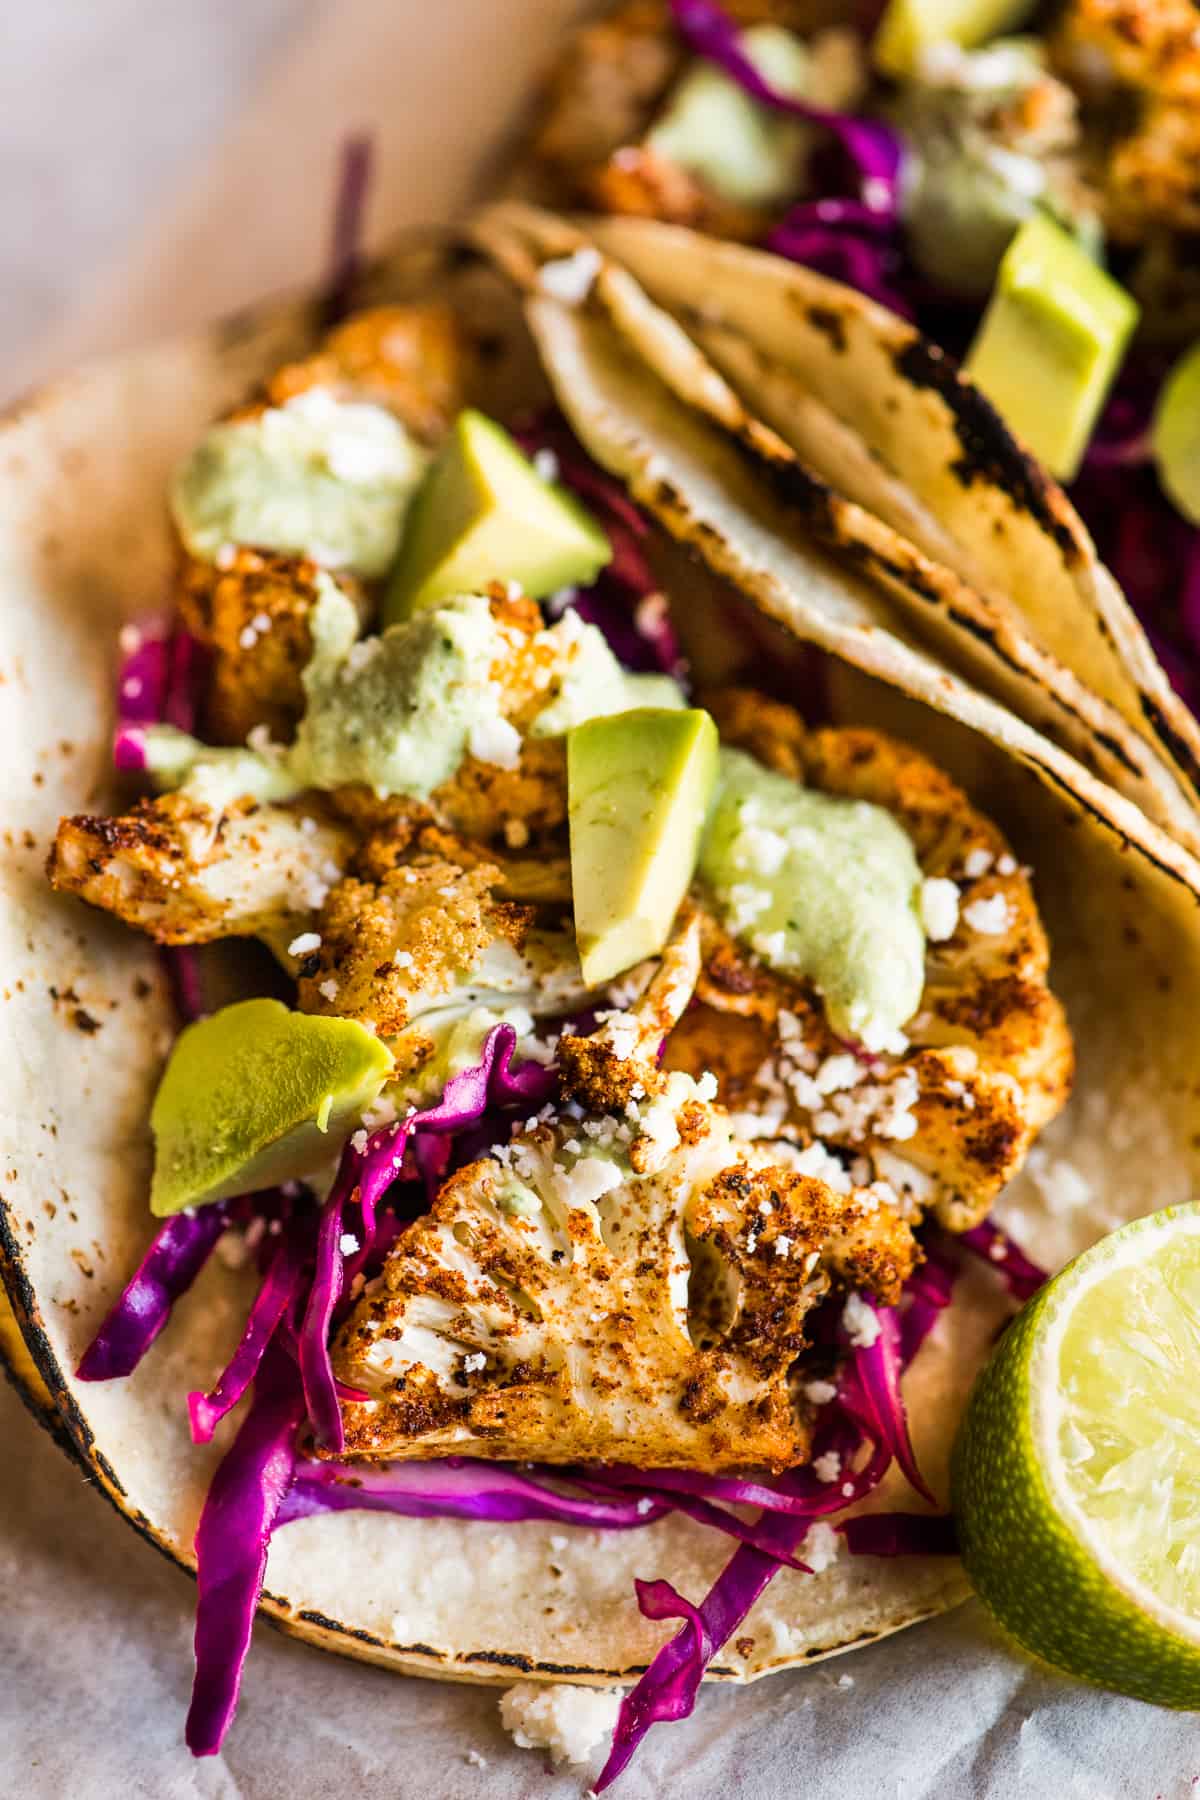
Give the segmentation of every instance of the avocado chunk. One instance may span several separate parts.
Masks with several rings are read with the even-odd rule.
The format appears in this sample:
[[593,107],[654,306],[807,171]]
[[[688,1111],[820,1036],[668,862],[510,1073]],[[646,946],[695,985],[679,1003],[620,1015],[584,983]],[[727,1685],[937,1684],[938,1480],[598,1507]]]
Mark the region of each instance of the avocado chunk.
[[1035,0],[888,0],[871,46],[873,64],[885,74],[900,79],[914,74],[924,52],[935,44],[951,42],[970,49],[1019,28],[1034,10]]
[[995,405],[1013,430],[1059,479],[1070,480],[1076,473],[1096,420],[1137,321],[1140,309],[1128,293],[1089,257],[1078,241],[1041,213],[1025,222],[1005,253],[990,302],[966,360],[965,371]]
[[588,721],[570,730],[567,741],[570,853],[577,943],[585,981],[592,986],[606,981],[661,949],[692,877],[717,771],[718,737],[712,718],[700,709],[673,710],[641,708]]
[[531,598],[540,598],[566,586],[590,584],[612,557],[611,545],[597,524],[568,492],[542,478],[506,431],[481,413],[468,409],[461,414],[416,496],[385,601],[383,624],[393,624],[452,595],[483,592],[491,581],[516,581]]
[[1176,507],[1192,525],[1200,524],[1200,345],[1198,341],[1174,365],[1160,392],[1152,425],[1152,447],[1161,482]]
[[[696,177],[713,193],[733,203],[753,207],[768,207],[787,201],[798,187],[804,150],[810,134],[805,124],[774,111],[751,97],[716,66],[698,61],[684,73],[657,122],[647,134],[645,147]],[[796,99],[805,97],[810,58],[802,41],[779,26],[762,25],[740,33],[739,46],[760,75],[779,92]]]
[[294,1013],[277,1000],[259,998],[233,1004],[187,1027],[175,1042],[151,1109],[151,1126],[156,1145],[150,1209],[157,1217],[297,1179],[330,1160],[385,1084],[393,1059],[383,1044],[356,1021]]

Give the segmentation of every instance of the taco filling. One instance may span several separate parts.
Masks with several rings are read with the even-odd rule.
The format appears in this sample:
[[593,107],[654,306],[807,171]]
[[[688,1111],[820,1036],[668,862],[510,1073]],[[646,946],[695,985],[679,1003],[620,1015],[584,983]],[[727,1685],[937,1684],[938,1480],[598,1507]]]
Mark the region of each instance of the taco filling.
[[890,0],[865,24],[844,7],[814,8],[782,0],[623,0],[577,31],[548,81],[517,185],[552,206],[664,222],[765,249],[852,286],[906,318],[959,361],[1023,442],[1063,481],[1185,703],[1197,709],[1198,502],[1194,437],[1172,418],[1193,415],[1200,320],[1200,210],[1194,172],[1200,141],[1200,50],[1191,0],[1071,0],[1057,8]]
[[[645,1616],[685,1620],[623,1705],[604,1786],[654,1719],[687,1712],[704,1669],[778,1567],[821,1568],[839,1544],[869,1556],[950,1550],[954,1540],[910,1448],[900,1378],[951,1293],[965,1244],[1024,1292],[1038,1277],[987,1215],[1069,1093],[1073,1054],[1029,877],[998,830],[926,755],[876,730],[823,723],[816,685],[800,708],[748,688],[693,686],[671,620],[689,594],[658,589],[649,523],[555,420],[499,422],[462,407],[465,352],[438,308],[389,307],[352,319],[203,438],[170,488],[180,556],[173,620],[128,630],[118,688],[117,765],[145,790],[121,815],[64,818],[48,861],[50,882],[155,939],[171,962],[186,1022],[168,1056],[152,1113],[156,1236],[81,1362],[84,1380],[129,1375],[218,1242],[260,1280],[238,1349],[210,1391],[189,1397],[193,1438],[205,1443],[253,1385],[253,1399],[215,1477],[196,1537],[200,1589],[191,1747],[213,1753],[230,1723],[271,1533],[292,1520],[344,1508],[632,1531],[675,1510],[732,1539],[732,1559],[699,1609],[663,1580],[638,1583]],[[210,1001],[211,944],[257,939],[226,1004]],[[856,1513],[894,1459],[914,1488],[914,1511]]]

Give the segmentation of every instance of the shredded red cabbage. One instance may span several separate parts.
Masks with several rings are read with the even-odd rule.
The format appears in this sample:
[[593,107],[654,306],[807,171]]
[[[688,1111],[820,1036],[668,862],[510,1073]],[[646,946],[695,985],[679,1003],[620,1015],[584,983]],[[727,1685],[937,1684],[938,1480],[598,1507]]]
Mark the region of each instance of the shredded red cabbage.
[[256,1608],[261,1591],[271,1533],[294,1472],[296,1435],[303,1418],[305,1404],[294,1366],[282,1351],[272,1347],[263,1358],[256,1377],[253,1403],[209,1487],[195,1539],[198,1592],[195,1632],[195,1677],[185,1733],[186,1742],[195,1756],[216,1754],[234,1716]]
[[879,1327],[873,1342],[859,1348],[848,1362],[839,1389],[839,1402],[861,1425],[868,1436],[878,1444],[885,1445],[913,1488],[931,1503],[936,1503],[918,1468],[912,1447],[900,1382],[902,1368],[900,1319],[895,1309],[878,1307],[862,1296],[863,1307],[869,1307]]
[[353,304],[354,288],[362,266],[365,213],[372,179],[373,141],[366,135],[351,135],[342,145],[331,233],[329,264],[322,313],[325,324],[330,327],[344,319]]
[[901,1512],[861,1513],[836,1524],[836,1528],[843,1536],[850,1553],[877,1556],[926,1555],[951,1555],[957,1553],[958,1546],[953,1518],[947,1514],[920,1514]]
[[296,1229],[283,1233],[252,1307],[240,1341],[231,1360],[210,1392],[192,1392],[187,1399],[193,1440],[197,1444],[210,1442],[217,1423],[236,1405],[253,1380],[281,1320],[297,1298],[306,1269],[307,1246]]
[[905,1284],[906,1306],[900,1317],[900,1359],[902,1368],[908,1367],[941,1314],[952,1301],[954,1285],[960,1270],[960,1263],[949,1240],[937,1235],[924,1243],[925,1259]]
[[[553,1069],[533,1061],[511,1068],[517,1034],[510,1025],[498,1025],[487,1035],[478,1064],[451,1078],[436,1106],[376,1131],[360,1149],[352,1138],[345,1147],[335,1182],[323,1209],[318,1232],[315,1271],[299,1334],[299,1358],[309,1416],[319,1443],[339,1452],[344,1446],[341,1414],[329,1353],[330,1331],[340,1296],[362,1270],[374,1243],[378,1203],[402,1172],[406,1146],[413,1133],[450,1133],[475,1123],[489,1108],[516,1105],[538,1107],[556,1091],[557,1077]],[[341,1249],[347,1208],[357,1191],[360,1226],[353,1232],[359,1247],[347,1262]]]
[[995,1270],[1014,1297],[1023,1303],[1043,1286],[1049,1278],[1048,1273],[1032,1261],[1006,1232],[988,1218],[959,1236],[957,1240]]
[[191,1286],[229,1222],[228,1208],[221,1202],[171,1216],[160,1226],[138,1268],[91,1341],[75,1372],[84,1381],[102,1381],[130,1375],[166,1324],[174,1301]]
[[533,1519],[605,1529],[626,1530],[640,1528],[663,1516],[667,1505],[632,1496],[601,1498],[556,1489],[510,1466],[469,1459],[450,1458],[429,1461],[363,1466],[308,1461],[297,1463],[293,1482],[279,1513],[278,1525],[332,1511],[375,1510],[416,1517],[454,1517],[499,1522]]
[[597,626],[622,665],[636,672],[663,672],[679,678],[684,672],[682,653],[665,597],[660,590],[642,546],[649,532],[648,524],[621,484],[588,457],[561,417],[550,412],[513,433],[528,455],[549,451],[556,465],[555,478],[587,504],[600,518],[613,552],[612,560],[590,587],[576,591],[571,603],[580,617]]
[[714,0],[671,0],[674,22],[694,53],[716,65],[751,97],[774,110],[796,116],[827,130],[836,138],[854,168],[860,187],[860,198],[871,211],[884,216],[895,215],[902,156],[901,138],[891,127],[876,119],[862,119],[824,109],[779,92],[760,74],[741,47],[738,29]]

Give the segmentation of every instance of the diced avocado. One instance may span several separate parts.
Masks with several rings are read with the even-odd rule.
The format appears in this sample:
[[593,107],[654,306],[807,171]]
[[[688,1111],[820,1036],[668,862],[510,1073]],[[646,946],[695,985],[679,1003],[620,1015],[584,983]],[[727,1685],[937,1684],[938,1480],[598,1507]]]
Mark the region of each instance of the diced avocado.
[[570,851],[577,942],[585,981],[595,986],[661,950],[693,874],[717,770],[718,736],[712,719],[705,711],[644,708],[591,720],[568,732],[567,751]]
[[1153,452],[1162,484],[1178,509],[1192,525],[1200,524],[1200,345],[1198,341],[1175,363],[1159,395],[1152,427]]
[[[698,61],[685,72],[645,141],[648,149],[695,176],[711,191],[734,204],[765,208],[785,201],[797,192],[802,154],[808,135],[805,124],[758,103],[716,66]],[[780,26],[762,25],[741,33],[740,47],[761,76],[778,91],[790,97],[804,98],[809,71],[808,53],[802,41]]]
[[1138,305],[1122,287],[1090,259],[1078,241],[1041,213],[1023,224],[1003,258],[992,297],[966,361],[965,370],[999,410],[1013,430],[1059,479],[1068,480],[1074,475],[1138,317]]
[[1035,0],[888,0],[871,46],[872,60],[880,72],[900,79],[914,74],[923,52],[935,44],[951,42],[970,49],[1020,27],[1034,10]]
[[415,499],[385,602],[384,625],[394,623],[449,596],[482,591],[493,581],[516,581],[528,596],[540,598],[566,586],[590,584],[611,558],[611,546],[597,524],[568,492],[543,479],[504,428],[475,410],[462,412]]
[[356,1021],[299,1014],[272,999],[254,999],[229,1006],[187,1027],[173,1047],[150,1113],[156,1149],[150,1208],[158,1217],[301,1177],[330,1160],[381,1089],[393,1066],[386,1046]]

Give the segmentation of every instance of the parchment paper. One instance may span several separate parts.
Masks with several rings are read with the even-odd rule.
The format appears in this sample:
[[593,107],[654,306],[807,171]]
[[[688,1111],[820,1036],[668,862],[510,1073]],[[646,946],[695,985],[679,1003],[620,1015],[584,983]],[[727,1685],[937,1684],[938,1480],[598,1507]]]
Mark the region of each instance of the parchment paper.
[[[582,1793],[598,1766],[548,1776],[540,1755],[515,1749],[499,1727],[496,1690],[404,1680],[305,1649],[260,1626],[250,1656],[240,1715],[221,1758],[193,1763],[180,1736],[191,1676],[191,1584],[131,1534],[0,1385],[0,1794],[45,1799],[317,1800],[360,1792],[384,1800],[556,1800]],[[74,321],[42,349],[43,367],[206,317],[274,288],[311,278],[323,241],[333,148],[344,130],[369,125],[378,138],[380,177],[370,220],[374,242],[400,223],[445,212],[483,179],[531,75],[574,6],[570,0],[342,0],[319,10],[307,35],[289,50],[225,145],[162,218],[149,222],[132,256],[91,293]],[[847,1658],[748,1687],[706,1689],[692,1721],[655,1730],[616,1792],[619,1800],[683,1794],[691,1800],[877,1800],[1182,1800],[1200,1790],[1200,1723],[1078,1687],[1012,1656],[974,1604]]]

